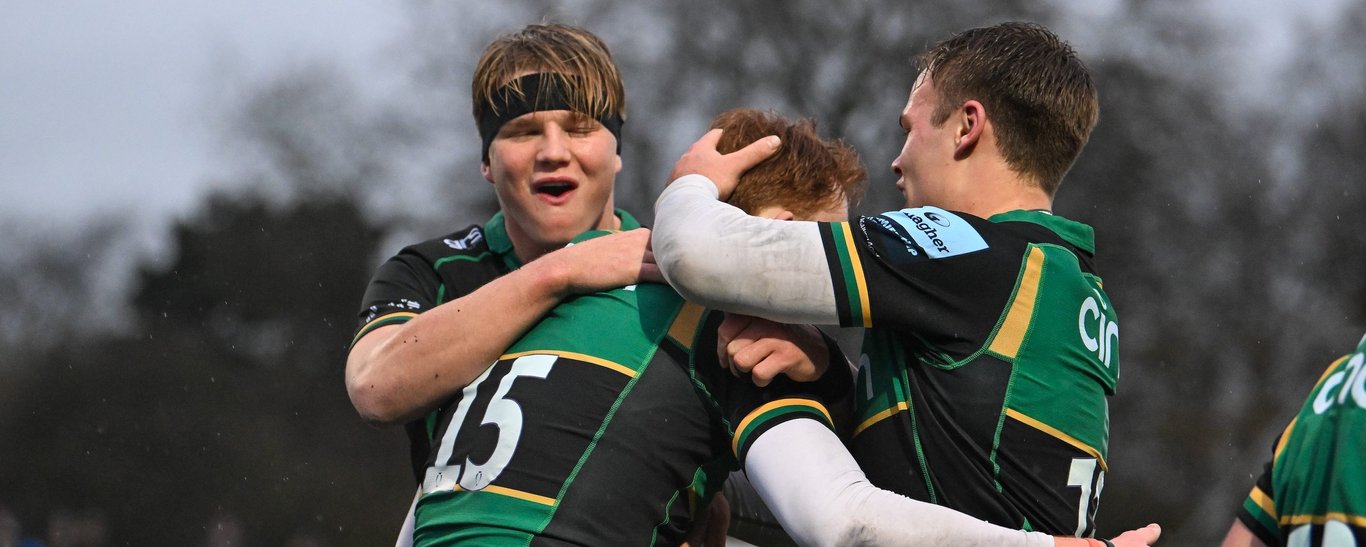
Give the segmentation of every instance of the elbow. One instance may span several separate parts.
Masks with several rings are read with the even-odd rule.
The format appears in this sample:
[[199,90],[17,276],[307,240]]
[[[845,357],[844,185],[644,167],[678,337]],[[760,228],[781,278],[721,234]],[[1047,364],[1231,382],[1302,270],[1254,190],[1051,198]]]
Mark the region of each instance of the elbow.
[[359,373],[347,375],[346,387],[349,399],[360,417],[366,423],[375,427],[385,427],[402,424],[406,421],[406,417],[396,403],[396,399],[385,386],[381,378],[375,378],[373,374]]
[[725,273],[721,265],[729,262],[722,257],[715,256],[714,249],[709,249],[704,239],[694,234],[680,234],[676,237],[671,238],[663,245],[656,244],[655,253],[657,263],[666,280],[682,296],[689,301],[705,306],[712,306],[716,303],[715,293],[717,289],[725,286]]
[[[876,545],[872,540],[869,528],[865,522],[857,516],[836,511],[814,519],[810,523],[815,526],[807,526],[796,525],[788,530],[798,544],[815,547],[822,547]],[[809,528],[804,531],[800,528]]]

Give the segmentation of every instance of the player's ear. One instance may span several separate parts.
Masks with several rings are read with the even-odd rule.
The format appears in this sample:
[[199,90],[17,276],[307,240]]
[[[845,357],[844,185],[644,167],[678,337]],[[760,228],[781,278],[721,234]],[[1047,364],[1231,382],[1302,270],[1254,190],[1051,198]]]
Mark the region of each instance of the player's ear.
[[776,214],[775,219],[780,220],[786,221],[795,219],[795,215],[791,210],[783,209]]
[[985,107],[979,101],[969,100],[964,103],[957,113],[957,130],[955,150],[955,157],[961,158],[970,154],[981,139],[987,123]]
[[495,182],[492,175],[489,160],[484,160],[481,164],[481,174],[488,182],[493,183]]

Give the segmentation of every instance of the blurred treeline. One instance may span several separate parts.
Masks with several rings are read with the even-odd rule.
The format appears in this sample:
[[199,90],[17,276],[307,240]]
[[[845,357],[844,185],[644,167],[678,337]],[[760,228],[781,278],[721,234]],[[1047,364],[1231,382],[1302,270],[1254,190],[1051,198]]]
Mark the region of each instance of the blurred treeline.
[[1302,20],[1284,62],[1238,63],[1234,44],[1248,43],[1238,17],[1219,17],[1216,3],[1117,2],[1079,14],[1062,2],[747,1],[523,2],[408,3],[409,24],[386,53],[391,81],[378,92],[323,60],[262,76],[216,102],[223,157],[232,163],[218,191],[170,227],[156,253],[129,251],[127,220],[110,215],[75,230],[32,232],[14,220],[6,226],[14,245],[0,261],[0,352],[0,514],[48,543],[132,545],[379,545],[391,541],[412,493],[401,432],[363,426],[346,399],[341,374],[361,292],[375,266],[401,245],[484,220],[496,205],[478,171],[477,142],[468,107],[468,78],[479,51],[495,34],[545,19],[583,25],[606,39],[626,73],[629,101],[618,203],[646,220],[671,163],[717,111],[744,105],[817,118],[824,133],[845,138],[861,151],[872,176],[863,214],[900,205],[887,167],[902,143],[896,119],[914,77],[910,56],[955,30],[1010,19],[1040,20],[1074,43],[1099,79],[1102,118],[1090,144],[1061,189],[1056,211],[1097,228],[1099,266],[1122,317],[1123,377],[1112,407],[1112,444],[1100,518],[1104,534],[1156,520],[1165,526],[1165,545],[1210,544],[1223,533],[1277,434],[1328,361],[1349,349],[1366,328],[1366,195],[1366,56],[1366,3],[1349,3],[1333,17]]

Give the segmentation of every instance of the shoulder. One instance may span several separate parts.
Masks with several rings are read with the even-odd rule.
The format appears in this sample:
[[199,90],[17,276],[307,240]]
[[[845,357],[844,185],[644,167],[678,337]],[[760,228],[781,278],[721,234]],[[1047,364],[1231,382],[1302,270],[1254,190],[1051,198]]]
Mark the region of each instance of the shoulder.
[[489,247],[483,227],[476,225],[472,225],[463,229],[406,246],[399,252],[397,256],[408,256],[421,259],[430,263],[435,263],[445,259],[456,257],[468,257],[472,259],[489,253]]

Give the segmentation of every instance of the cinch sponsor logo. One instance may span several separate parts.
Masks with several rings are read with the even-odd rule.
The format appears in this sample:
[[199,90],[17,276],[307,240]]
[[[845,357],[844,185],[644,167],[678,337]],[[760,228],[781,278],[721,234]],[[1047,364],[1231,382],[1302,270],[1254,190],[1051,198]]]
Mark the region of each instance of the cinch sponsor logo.
[[1078,317],[1078,328],[1081,340],[1086,349],[1095,353],[1099,361],[1103,363],[1106,367],[1110,367],[1111,356],[1119,338],[1119,328],[1116,321],[1111,321],[1104,313],[1108,308],[1104,298],[1093,289],[1094,297],[1088,296],[1081,306]]
[[949,227],[949,222],[942,217],[932,212],[927,212],[924,217],[913,213],[906,215],[915,223],[914,227],[922,232],[928,239],[931,244],[940,252],[946,254],[950,253],[948,246],[939,236],[938,230],[927,223],[927,217],[941,227]]
[[1361,408],[1366,408],[1366,373],[1363,373],[1363,364],[1366,364],[1366,354],[1357,353],[1353,355],[1346,366],[1326,378],[1318,394],[1314,399],[1313,408],[1315,414],[1322,414],[1334,405],[1343,404],[1350,395],[1357,406]]

